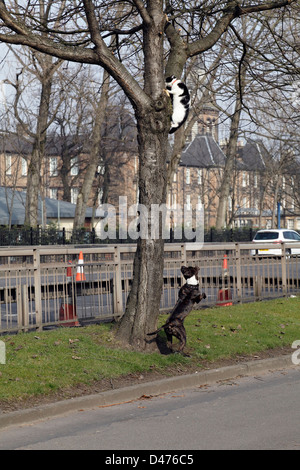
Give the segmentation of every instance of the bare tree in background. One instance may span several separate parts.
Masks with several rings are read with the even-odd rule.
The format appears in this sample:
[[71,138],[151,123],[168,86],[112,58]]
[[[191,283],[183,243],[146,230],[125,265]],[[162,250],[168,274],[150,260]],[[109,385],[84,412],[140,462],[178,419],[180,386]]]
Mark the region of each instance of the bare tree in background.
[[[62,64],[61,60],[56,61],[52,58],[36,52],[32,52],[31,66],[34,63],[35,75],[40,84],[40,93],[37,116],[33,120],[33,115],[31,111],[26,121],[18,109],[22,91],[22,86],[21,79],[22,73],[18,73],[16,81],[14,85],[16,91],[14,107],[15,116],[19,124],[18,128],[21,133],[32,145],[32,151],[31,155],[27,157],[28,166],[25,217],[25,225],[32,227],[37,227],[39,218],[38,215],[38,202],[40,193],[43,200],[44,196],[41,190],[41,170],[43,162],[45,158],[45,151],[47,132],[49,126],[52,120],[50,116],[50,104],[52,92],[53,77],[57,69]],[[22,70],[25,71],[25,66]]]

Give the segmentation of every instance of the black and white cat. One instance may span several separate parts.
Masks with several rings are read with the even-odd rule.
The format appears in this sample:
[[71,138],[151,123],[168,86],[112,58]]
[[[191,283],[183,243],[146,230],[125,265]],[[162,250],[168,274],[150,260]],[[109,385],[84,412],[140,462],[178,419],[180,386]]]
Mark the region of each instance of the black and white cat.
[[178,130],[184,123],[188,117],[190,105],[190,95],[187,86],[173,75],[170,77],[166,78],[166,89],[169,94],[171,98],[172,102],[173,111],[171,119],[171,128],[169,132],[171,134]]

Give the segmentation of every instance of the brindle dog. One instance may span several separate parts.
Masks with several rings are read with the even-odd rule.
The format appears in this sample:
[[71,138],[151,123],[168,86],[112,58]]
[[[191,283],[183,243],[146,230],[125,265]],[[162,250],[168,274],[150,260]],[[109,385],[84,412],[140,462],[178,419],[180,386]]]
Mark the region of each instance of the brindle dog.
[[199,303],[201,300],[207,298],[205,293],[200,294],[199,287],[198,273],[199,269],[198,267],[188,267],[182,266],[181,271],[187,282],[180,288],[177,302],[166,323],[161,327],[152,333],[148,333],[148,336],[155,335],[164,328],[168,342],[168,347],[172,350],[172,340],[173,336],[179,339],[180,343],[178,351],[182,352],[186,344],[186,331],[183,323],[185,318],[191,311],[195,303]]

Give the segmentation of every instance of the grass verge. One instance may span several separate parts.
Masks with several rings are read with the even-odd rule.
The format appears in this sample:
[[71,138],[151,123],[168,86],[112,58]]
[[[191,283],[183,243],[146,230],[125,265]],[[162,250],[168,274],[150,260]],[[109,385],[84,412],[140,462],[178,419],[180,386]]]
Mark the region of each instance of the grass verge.
[[[64,328],[48,331],[6,336],[1,337],[6,347],[6,364],[0,364],[0,409],[5,404],[12,402],[23,402],[33,397],[52,396],[83,385],[88,387],[105,380],[121,380],[125,377],[143,374],[166,376],[200,369],[209,362],[241,356],[250,356],[266,350],[291,346],[294,341],[300,339],[300,298],[293,298],[238,305],[230,307],[204,309],[190,314],[185,321],[188,341],[186,351],[189,357],[178,354],[163,355],[158,352],[152,353],[143,353],[122,349],[114,340],[111,324],[98,325],[81,328]],[[160,332],[161,340],[165,339],[164,332]],[[162,315],[161,322],[164,322],[166,317]]]

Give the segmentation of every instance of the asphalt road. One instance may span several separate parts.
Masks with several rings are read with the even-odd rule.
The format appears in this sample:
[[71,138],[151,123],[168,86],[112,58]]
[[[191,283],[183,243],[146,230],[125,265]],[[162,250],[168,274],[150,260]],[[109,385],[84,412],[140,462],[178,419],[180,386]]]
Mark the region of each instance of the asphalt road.
[[[141,468],[142,459],[150,459],[137,450],[151,450],[156,456],[160,455],[160,451],[175,450],[177,455],[182,456],[182,464],[188,455],[195,457],[197,450],[214,449],[265,449],[300,450],[300,435],[299,430],[300,414],[299,401],[300,379],[300,366],[293,369],[264,374],[260,376],[237,379],[220,384],[167,394],[159,397],[147,398],[130,403],[79,411],[63,416],[40,421],[29,425],[9,427],[0,431],[0,450],[26,449],[31,450],[76,450],[104,450],[98,460],[98,464],[107,463],[106,458],[113,455],[115,459],[119,456],[118,451],[126,450],[129,457],[131,449],[136,457],[140,455],[140,461],[125,461],[128,466]],[[156,463],[154,456],[152,464]]]

